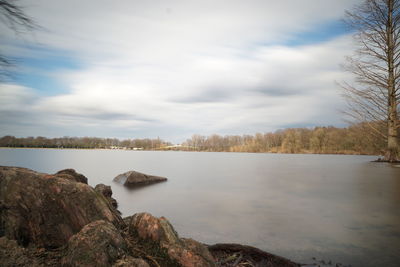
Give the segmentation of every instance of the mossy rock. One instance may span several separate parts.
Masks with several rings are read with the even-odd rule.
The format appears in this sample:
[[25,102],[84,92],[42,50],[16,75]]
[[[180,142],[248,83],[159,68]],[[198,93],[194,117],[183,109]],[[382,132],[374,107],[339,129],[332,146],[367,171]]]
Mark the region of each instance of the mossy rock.
[[177,233],[167,219],[163,217],[157,218],[148,213],[141,213],[133,215],[128,227],[130,235],[138,237],[146,247],[146,251],[153,251],[154,254],[159,252],[165,258],[167,258],[179,266],[188,267],[202,267],[215,266],[214,259],[206,247],[202,244],[194,240],[179,238]]
[[98,193],[91,187],[84,183],[54,175],[38,173],[28,169],[12,167],[0,167],[0,234],[10,239],[17,240],[18,244],[25,246],[32,244],[39,247],[56,248],[65,244],[71,236],[77,233],[87,224],[94,221],[103,219],[112,223],[118,228],[122,228],[125,224],[117,212],[102,194]]
[[66,253],[61,262],[62,266],[110,266],[116,262],[117,260],[126,256],[128,252],[128,248],[127,244],[115,226],[109,222],[103,220],[99,220],[88,224],[78,233],[70,238],[67,246]]

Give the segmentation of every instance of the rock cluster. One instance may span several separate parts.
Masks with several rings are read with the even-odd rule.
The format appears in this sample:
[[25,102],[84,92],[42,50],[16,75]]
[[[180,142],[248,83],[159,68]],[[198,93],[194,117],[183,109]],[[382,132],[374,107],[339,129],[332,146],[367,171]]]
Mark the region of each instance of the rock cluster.
[[[240,246],[233,248],[209,247],[191,239],[180,238],[170,223],[164,217],[158,218],[146,213],[141,213],[122,219],[116,208],[116,201],[112,197],[111,187],[101,184],[93,188],[87,184],[87,178],[71,169],[61,171],[52,175],[36,172],[28,169],[13,167],[0,167],[0,266],[130,266],[134,267],[169,266],[196,267],[205,266],[233,266],[221,257],[233,257],[228,253],[236,253]],[[248,261],[253,260],[253,266],[257,266],[257,259],[265,260],[266,256],[270,257],[268,262],[274,262],[274,256],[258,250],[257,257],[242,257]],[[299,266],[278,256],[277,264],[264,266]]]

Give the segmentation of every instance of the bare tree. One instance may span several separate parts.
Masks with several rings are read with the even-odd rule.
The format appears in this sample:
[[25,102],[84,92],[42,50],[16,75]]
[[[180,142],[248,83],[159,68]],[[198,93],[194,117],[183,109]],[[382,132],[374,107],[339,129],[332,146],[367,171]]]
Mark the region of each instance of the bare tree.
[[386,140],[387,144],[385,160],[392,162],[399,160],[399,146],[398,133],[400,125],[398,114],[399,113],[400,83],[400,0],[365,0],[362,4],[358,5],[351,11],[347,11],[345,21],[355,32],[354,36],[357,46],[355,55],[347,58],[346,70],[354,74],[355,82],[343,84],[344,92],[349,108],[347,114],[358,120],[365,122],[369,125],[373,132]]
[[[13,31],[18,34],[26,30],[31,30],[37,27],[34,21],[28,16],[24,12],[22,8],[18,5],[16,0],[0,0],[0,20],[5,26],[9,28]],[[0,53],[0,80],[2,80],[8,76],[8,70],[13,64],[12,60]]]

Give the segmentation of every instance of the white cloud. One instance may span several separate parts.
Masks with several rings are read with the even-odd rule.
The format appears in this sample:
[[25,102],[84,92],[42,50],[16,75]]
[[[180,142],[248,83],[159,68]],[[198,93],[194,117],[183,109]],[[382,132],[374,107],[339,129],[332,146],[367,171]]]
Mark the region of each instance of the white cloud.
[[[49,129],[61,126],[76,130],[76,136],[86,127],[89,135],[104,135],[114,131],[113,136],[120,136],[129,129],[130,137],[157,136],[179,140],[193,133],[251,133],[257,131],[270,131],[284,126],[299,124],[310,125],[323,122],[334,124],[340,123],[340,119],[335,107],[341,104],[334,81],[341,80],[344,75],[339,68],[345,54],[351,53],[349,37],[340,37],[324,43],[317,43],[304,46],[284,46],[285,42],[300,32],[341,17],[345,8],[350,8],[356,1],[320,1],[316,0],[268,1],[78,1],[65,2],[41,0],[36,2],[26,1],[27,10],[46,30],[35,33],[36,38],[46,48],[69,51],[81,65],[80,69],[51,73],[69,90],[61,94],[40,97],[30,108],[39,114],[51,114],[53,120],[45,123]],[[167,128],[165,137],[158,133]],[[102,127],[108,127],[107,131],[98,131]],[[17,100],[6,101],[18,105]]]
[[23,86],[12,84],[0,83],[0,111],[19,111],[23,110],[26,111],[30,109],[32,103],[36,98],[35,92],[31,89]]

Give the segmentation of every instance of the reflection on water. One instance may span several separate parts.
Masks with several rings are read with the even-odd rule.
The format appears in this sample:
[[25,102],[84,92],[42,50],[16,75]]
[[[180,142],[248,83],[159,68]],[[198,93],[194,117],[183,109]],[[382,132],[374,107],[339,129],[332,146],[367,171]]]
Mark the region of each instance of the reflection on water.
[[[158,152],[99,150],[74,150],[0,149],[0,164],[28,167],[38,171],[53,173],[64,168],[73,168],[87,176],[91,185],[102,183],[111,185],[124,216],[143,211],[168,218],[182,236],[189,236],[205,243],[232,242],[249,244],[300,262],[310,262],[312,257],[359,266],[400,266],[400,168],[386,164],[369,162],[375,157],[357,156],[254,154],[238,153]],[[111,180],[116,176],[129,170],[133,170],[167,177],[170,181],[130,191]]]

